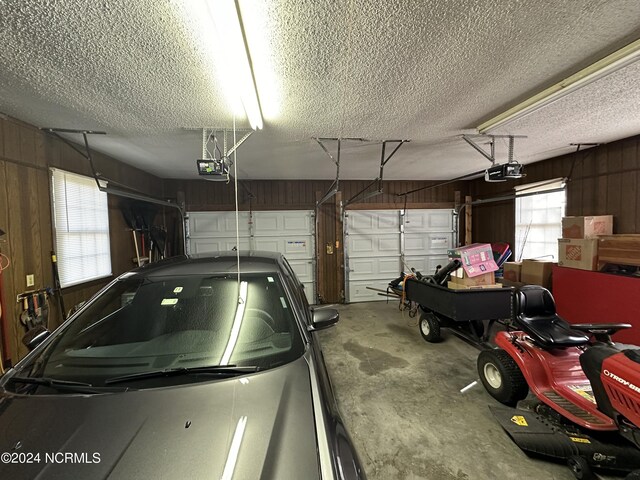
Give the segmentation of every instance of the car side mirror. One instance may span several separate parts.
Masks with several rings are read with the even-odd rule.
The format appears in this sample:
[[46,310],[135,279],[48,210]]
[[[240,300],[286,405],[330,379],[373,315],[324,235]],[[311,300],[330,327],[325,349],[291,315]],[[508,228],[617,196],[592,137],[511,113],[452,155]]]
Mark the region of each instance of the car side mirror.
[[48,329],[41,325],[40,325],[30,330],[23,336],[22,341],[23,343],[30,351],[34,349],[46,339],[51,333]]
[[314,309],[313,312],[312,324],[308,328],[309,331],[315,331],[325,329],[330,327],[334,325],[338,322],[339,318],[339,312],[335,309]]

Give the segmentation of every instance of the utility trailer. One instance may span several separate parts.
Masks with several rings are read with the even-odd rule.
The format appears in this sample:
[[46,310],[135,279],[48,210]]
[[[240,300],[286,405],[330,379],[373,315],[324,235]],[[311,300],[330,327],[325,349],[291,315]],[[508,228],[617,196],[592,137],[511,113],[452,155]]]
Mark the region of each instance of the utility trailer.
[[489,337],[491,329],[496,322],[506,324],[510,323],[512,318],[512,288],[489,288],[461,290],[453,290],[437,284],[421,281],[415,278],[408,278],[404,284],[406,299],[419,304],[422,312],[418,325],[422,336],[427,342],[435,343],[441,341],[441,328],[446,328],[459,337],[478,348],[483,349],[492,347],[489,343]]

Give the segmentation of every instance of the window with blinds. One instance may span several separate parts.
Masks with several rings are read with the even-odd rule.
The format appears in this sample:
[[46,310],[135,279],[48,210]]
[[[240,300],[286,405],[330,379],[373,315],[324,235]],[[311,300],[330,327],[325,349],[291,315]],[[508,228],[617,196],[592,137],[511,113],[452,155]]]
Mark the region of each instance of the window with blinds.
[[99,190],[94,179],[56,169],[51,169],[54,237],[61,287],[67,287],[111,275],[112,271],[111,266],[107,195]]
[[516,245],[515,256],[517,260],[526,259],[541,259],[553,261],[557,261],[558,249],[557,239],[562,237],[562,218],[565,214],[566,197],[565,184],[565,179],[554,179],[515,187],[516,198],[515,202],[516,218]]

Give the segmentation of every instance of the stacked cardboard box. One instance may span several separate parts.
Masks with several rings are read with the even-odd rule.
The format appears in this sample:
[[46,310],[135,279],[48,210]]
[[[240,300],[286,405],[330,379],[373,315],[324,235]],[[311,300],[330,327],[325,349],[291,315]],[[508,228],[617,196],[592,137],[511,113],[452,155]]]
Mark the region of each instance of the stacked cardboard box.
[[521,276],[522,262],[505,262],[503,265],[503,278],[511,282],[520,282]]
[[539,285],[549,289],[551,288],[551,282],[552,268],[554,263],[549,261],[533,260],[526,259],[522,261],[520,280],[523,284]]
[[613,216],[609,215],[602,216],[563,217],[562,226],[563,238],[558,240],[559,253],[559,257],[558,265],[561,266],[593,271],[598,269],[598,235],[611,235],[613,228]]

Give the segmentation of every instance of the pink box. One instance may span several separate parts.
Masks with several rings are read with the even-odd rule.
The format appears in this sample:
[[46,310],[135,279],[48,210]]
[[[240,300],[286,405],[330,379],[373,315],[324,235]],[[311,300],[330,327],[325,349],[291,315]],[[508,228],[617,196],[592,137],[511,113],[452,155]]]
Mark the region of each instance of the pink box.
[[470,245],[448,250],[449,259],[460,259],[464,270],[468,277],[474,277],[498,270],[498,267],[494,260],[492,249],[490,244],[475,243]]

